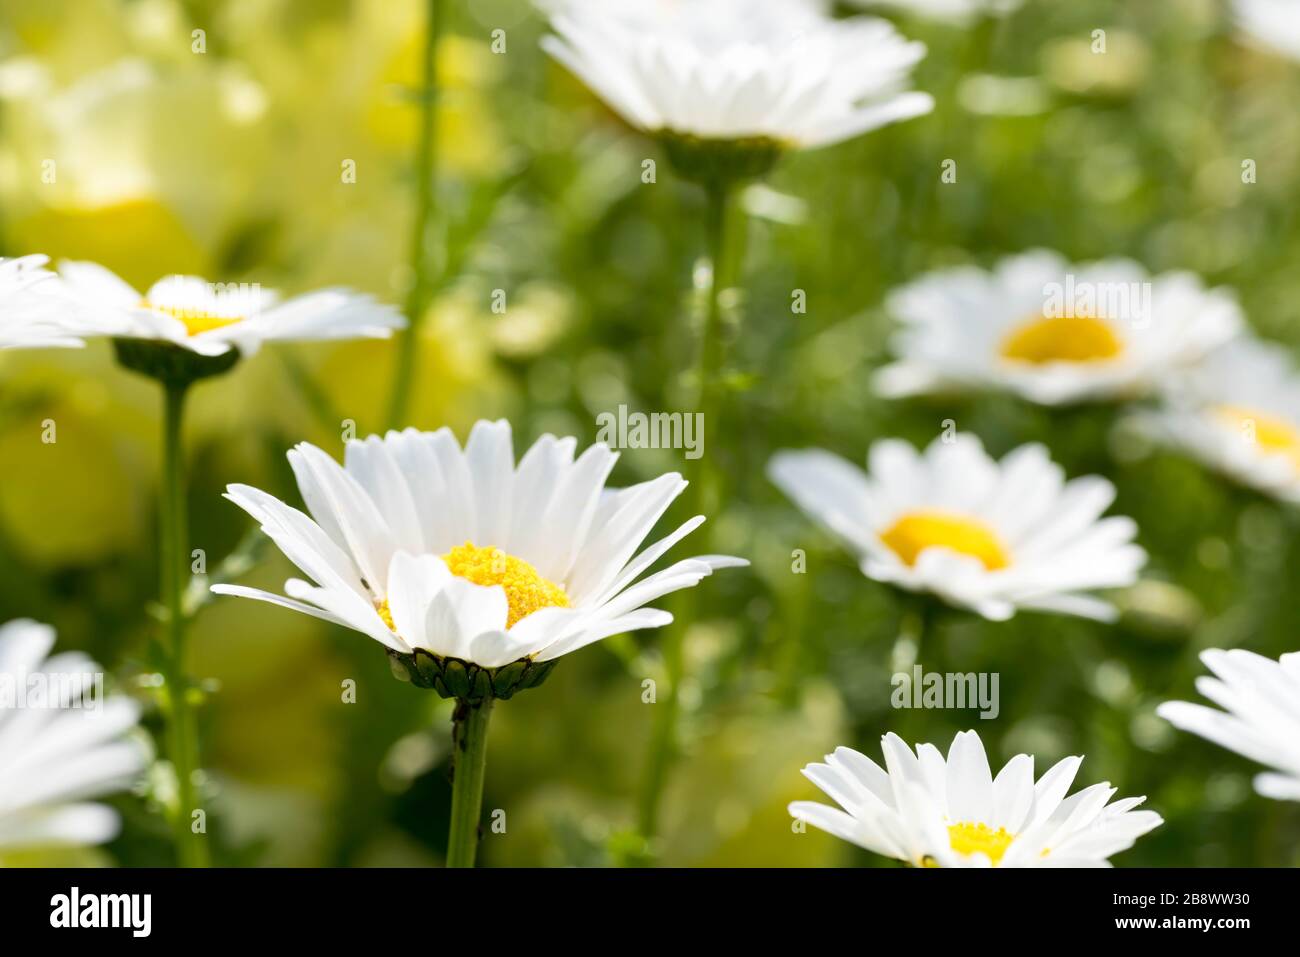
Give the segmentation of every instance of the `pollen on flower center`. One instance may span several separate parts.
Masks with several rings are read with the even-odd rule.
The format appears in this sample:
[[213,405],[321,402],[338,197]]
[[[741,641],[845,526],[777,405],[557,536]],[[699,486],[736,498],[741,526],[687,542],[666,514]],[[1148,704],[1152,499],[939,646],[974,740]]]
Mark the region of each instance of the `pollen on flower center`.
[[935,510],[921,510],[904,514],[888,529],[880,535],[881,540],[909,566],[914,565],[922,552],[931,547],[943,547],[979,559],[989,572],[1004,568],[1010,564],[1009,554],[994,531],[980,521]]
[[1102,362],[1115,359],[1123,353],[1123,343],[1110,324],[1102,319],[1086,316],[1065,316],[1053,317],[1041,316],[1033,319],[1017,327],[1003,341],[1001,351],[1003,358],[1037,365],[1053,362]]
[[244,317],[240,316],[220,315],[199,309],[153,303],[147,300],[142,300],[139,307],[164,314],[183,322],[189,336],[231,325],[243,321]]
[[1000,827],[995,831],[985,824],[965,822],[948,826],[950,845],[955,852],[965,855],[976,853],[982,853],[989,857],[993,864],[997,865],[1015,838],[1004,828]]
[[1245,407],[1226,405],[1220,405],[1213,410],[1213,415],[1221,422],[1237,431],[1245,441],[1252,442],[1266,453],[1286,456],[1296,469],[1300,471],[1300,430],[1282,418]]
[[563,587],[541,576],[532,564],[494,547],[477,547],[469,541],[441,556],[453,575],[483,586],[502,585],[508,601],[507,627],[511,627],[520,620],[538,610],[549,607],[569,607],[569,599]]

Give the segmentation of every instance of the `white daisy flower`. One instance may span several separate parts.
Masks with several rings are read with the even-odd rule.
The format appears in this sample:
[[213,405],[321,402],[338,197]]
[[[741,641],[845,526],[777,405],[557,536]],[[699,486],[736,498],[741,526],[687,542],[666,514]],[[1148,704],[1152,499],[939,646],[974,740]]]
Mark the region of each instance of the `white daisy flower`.
[[1300,378],[1288,352],[1281,347],[1250,338],[1241,338],[1225,346],[1169,387],[1164,409],[1141,419],[1157,437],[1186,450],[1206,464],[1245,485],[1285,501],[1300,503]]
[[1293,0],[1234,0],[1234,9],[1238,26],[1257,44],[1293,59],[1300,60],[1300,5]]
[[1109,867],[1108,857],[1131,847],[1138,838],[1164,822],[1156,812],[1132,810],[1146,799],[1142,796],[1109,803],[1117,790],[1104,781],[1065,797],[1084,758],[1071,756],[1060,761],[1034,782],[1034,757],[1023,753],[1013,757],[994,778],[979,734],[969,731],[956,734],[946,759],[934,745],[918,744],[915,754],[895,733],[882,738],[885,769],[855,750],[844,747],[803,769],[804,775],[839,804],[839,808],[805,800],[789,805],[792,816],[870,851],[920,867]]
[[87,800],[127,788],[146,766],[147,750],[132,734],[140,712],[135,702],[123,696],[96,697],[94,682],[100,668],[82,653],[66,652],[47,658],[56,640],[53,628],[28,620],[17,620],[0,627],[0,849],[55,844],[98,844],[114,838],[119,828],[118,815],[110,808]]
[[576,439],[544,436],[515,464],[509,423],[479,421],[462,450],[448,428],[429,434],[412,429],[348,442],[343,466],[319,449],[303,442],[288,454],[310,517],[255,488],[232,484],[226,496],[253,516],[292,562],[313,581],[288,580],[285,597],[241,586],[216,585],[213,591],[264,600],[350,627],[380,641],[398,661],[398,674],[457,697],[505,697],[544,678],[553,660],[610,635],[669,624],[672,615],[642,606],[669,593],[693,586],[717,568],[746,565],[744,560],[714,555],[687,559],[637,581],[670,547],[705,521],[699,515],[633,558],[634,551],[687,484],[675,472],[619,491],[604,487],[618,455],[599,442],[574,459]]
[[321,340],[375,337],[384,338],[406,323],[395,308],[376,302],[371,296],[344,289],[324,289],[279,302],[278,294],[255,283],[211,283],[193,276],[168,276],[141,294],[102,265],[86,262],[62,262],[58,268],[67,290],[83,302],[87,313],[84,334],[167,343],[201,356],[219,356],[234,350],[245,356],[255,353],[263,342],[281,340]]
[[1137,527],[1129,517],[1100,517],[1116,496],[1113,484],[1095,475],[1068,481],[1041,444],[1023,445],[998,462],[989,457],[976,437],[958,434],[949,441],[937,438],[924,453],[898,439],[877,441],[869,449],[869,474],[838,456],[820,449],[777,452],[768,465],[769,478],[803,510],[844,541],[858,555],[865,576],[914,592],[929,592],[958,607],[970,609],[991,620],[1008,620],[1017,609],[1044,610],[1110,621],[1116,616],[1114,607],[1086,592],[1133,584],[1147,556],[1133,541]]
[[1099,399],[1130,398],[1148,393],[1171,372],[1196,361],[1235,335],[1243,325],[1236,299],[1224,289],[1206,290],[1198,278],[1188,273],[1168,273],[1152,277],[1138,263],[1120,259],[1073,266],[1053,251],[1037,250],[1003,259],[991,272],[968,266],[931,273],[892,293],[886,308],[904,325],[893,341],[898,361],[877,372],[876,391],[890,397],[983,388],[1011,391],[1037,403],[1052,405]]
[[1249,651],[1209,649],[1199,656],[1216,677],[1199,677],[1196,682],[1197,691],[1225,710],[1221,710],[1186,702],[1167,702],[1158,707],[1157,714],[1181,730],[1188,731],[1262,764],[1276,768],[1276,772],[1258,774],[1253,781],[1258,794],[1274,799],[1300,801],[1300,652],[1285,654],[1275,661]]
[[632,126],[653,134],[695,137],[711,141],[766,139],[786,148],[815,148],[840,142],[881,126],[930,112],[934,103],[929,95],[908,90],[911,69],[924,55],[924,45],[906,40],[886,21],[866,18],[832,19],[815,0],[767,0],[759,5],[743,0],[551,0],[553,34],[543,39],[543,49],[564,65]]
[[57,278],[42,267],[48,261],[46,256],[33,255],[10,259],[0,258],[0,349],[27,347],[78,346],[83,344],[69,332],[68,325],[73,318],[74,304],[61,291]]
[[962,26],[981,16],[1005,17],[1019,9],[1025,0],[851,0],[858,6],[866,8],[889,8],[922,18]]

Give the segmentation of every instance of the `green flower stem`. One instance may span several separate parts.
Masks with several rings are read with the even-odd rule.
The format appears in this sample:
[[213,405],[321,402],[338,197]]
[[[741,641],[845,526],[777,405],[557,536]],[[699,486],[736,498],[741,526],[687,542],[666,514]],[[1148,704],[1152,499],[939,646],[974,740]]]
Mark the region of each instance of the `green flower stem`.
[[187,867],[206,867],[209,861],[205,834],[193,832],[191,814],[199,805],[194,779],[198,763],[198,743],[197,726],[190,696],[190,683],[186,663],[185,612],[183,602],[189,567],[188,540],[182,457],[182,429],[184,406],[188,385],[173,381],[164,384],[165,394],[162,486],[160,492],[160,558],[161,596],[167,610],[167,645],[164,650],[165,676],[166,739],[168,752],[177,779],[177,800],[173,823],[179,863]]
[[486,766],[488,727],[494,700],[489,696],[477,705],[459,699],[453,718],[453,753],[452,804],[446,865],[450,868],[470,868],[474,866],[479,836],[479,826]]
[[928,593],[901,592],[900,608],[899,640],[910,640],[914,648],[913,660],[920,663],[923,652],[929,654],[932,666],[926,671],[939,670],[947,664],[942,632],[939,627],[950,614],[950,608],[940,599]]
[[809,575],[805,574],[791,574],[789,583],[781,589],[777,597],[781,611],[780,617],[770,627],[769,638],[776,646],[775,658],[777,681],[773,696],[788,708],[794,709],[799,702],[801,672],[809,649],[806,637],[812,602]]
[[667,781],[669,768],[677,748],[676,726],[679,711],[678,690],[684,675],[684,629],[693,608],[689,589],[678,594],[682,597],[674,603],[674,623],[664,631],[661,646],[663,668],[668,685],[656,706],[638,809],[638,831],[647,842],[657,835],[662,794]]
[[[733,234],[737,227],[735,211],[735,187],[730,181],[722,180],[707,186],[707,236],[710,258],[710,283],[704,327],[702,331],[697,380],[698,399],[697,410],[703,414],[704,429],[713,431],[715,441],[719,434],[716,421],[719,401],[723,360],[722,311],[722,294],[731,284]],[[695,460],[697,477],[704,479],[708,470],[705,455]],[[706,504],[705,489],[696,489],[696,504]]]
[[416,206],[410,239],[410,286],[405,305],[408,326],[399,334],[397,358],[388,413],[389,428],[399,428],[405,425],[419,344],[419,331],[435,285],[431,264],[431,242],[435,213],[435,185],[437,178],[437,48],[445,17],[445,0],[427,0],[427,22],[423,55],[422,88],[420,92],[420,125],[414,161],[416,182]]
[[[898,633],[890,658],[889,666],[893,674],[908,674],[907,701],[911,701],[916,690],[912,687],[913,665],[920,664],[925,667],[921,657],[933,624],[932,607],[927,596],[910,593],[902,593]],[[926,722],[923,712],[909,708],[896,712],[886,730],[891,730],[908,740],[924,739]],[[926,671],[934,671],[933,663]]]
[[899,629],[899,641],[909,641],[912,646],[911,650],[913,662],[919,661],[929,620],[920,601],[905,601],[901,615]]
[[[699,351],[696,409],[702,414],[704,431],[716,442],[720,432],[718,419],[722,393],[720,380],[723,366],[722,295],[732,282],[734,238],[742,224],[735,208],[736,181],[718,178],[705,184],[707,203],[706,225],[711,277]],[[684,635],[695,615],[696,602],[693,588],[677,594],[674,609],[675,620],[663,636],[661,650],[667,687],[657,703],[638,810],[638,826],[642,837],[648,841],[657,834],[662,796],[677,747],[677,727],[680,711],[679,693],[685,677]],[[687,476],[690,483],[685,494],[686,516],[715,514],[713,471],[706,454],[688,463]],[[708,524],[698,534],[700,551],[708,552]]]

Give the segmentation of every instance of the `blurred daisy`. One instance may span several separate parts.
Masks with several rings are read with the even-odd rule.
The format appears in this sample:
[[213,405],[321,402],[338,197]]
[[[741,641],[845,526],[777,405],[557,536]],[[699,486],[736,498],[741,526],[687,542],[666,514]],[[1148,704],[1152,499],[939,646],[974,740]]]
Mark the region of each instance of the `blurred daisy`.
[[1300,5],[1293,0],[1234,0],[1234,8],[1238,25],[1253,41],[1262,46],[1293,59],[1300,60]]
[[82,344],[67,329],[74,310],[73,303],[63,295],[56,276],[42,268],[47,261],[45,256],[34,255],[11,259],[0,258],[0,348],[67,346],[77,346]]
[[909,90],[911,69],[924,55],[924,45],[905,40],[888,22],[870,18],[832,19],[816,0],[768,0],[760,5],[741,0],[551,0],[553,34],[543,39],[543,49],[569,69],[631,125],[649,133],[717,141],[764,139],[781,148],[815,148],[839,142],[887,124],[927,113],[934,107],[930,95]]
[[930,20],[947,22],[957,25],[965,25],[981,16],[1004,17],[1018,10],[1025,0],[851,0],[858,6],[866,8],[887,8]]
[[84,334],[164,342],[203,356],[219,356],[236,349],[242,356],[254,354],[263,342],[279,340],[324,340],[388,336],[406,322],[394,308],[377,302],[370,296],[343,289],[324,289],[280,302],[277,294],[254,283],[211,283],[193,276],[169,276],[155,283],[146,293],[139,293],[108,269],[90,262],[64,262],[58,267],[67,289],[85,304],[87,315]]
[[1199,657],[1217,677],[1199,677],[1195,683],[1198,691],[1225,710],[1184,702],[1166,702],[1157,709],[1157,714],[1177,727],[1258,762],[1278,770],[1257,775],[1254,781],[1257,792],[1268,798],[1300,801],[1300,652],[1283,654],[1277,662],[1249,651],[1209,649]]
[[898,361],[878,371],[876,390],[889,397],[974,389],[1006,390],[1038,403],[1054,405],[1087,400],[1129,398],[1147,393],[1172,372],[1194,362],[1235,335],[1243,324],[1236,298],[1224,290],[1206,290],[1198,278],[1188,273],[1169,273],[1151,277],[1138,263],[1120,259],[1073,266],[1054,252],[1037,250],[1004,259],[990,272],[967,266],[931,273],[893,292],[886,308],[904,325],[893,341]]
[[865,576],[911,591],[932,593],[955,606],[970,609],[991,620],[1006,620],[1018,609],[1050,611],[1104,620],[1114,619],[1114,606],[1086,593],[1092,590],[1131,585],[1145,562],[1145,552],[1134,543],[1136,525],[1129,517],[1100,517],[1116,496],[1113,484],[1098,475],[1068,481],[1040,444],[1023,445],[998,462],[989,457],[976,437],[958,434],[949,441],[937,438],[923,454],[905,441],[890,439],[873,443],[868,458],[870,475],[836,455],[820,449],[778,452],[768,465],[769,478],[802,508],[855,551]]
[[[574,459],[575,439],[544,436],[515,464],[509,423],[479,421],[462,450],[448,429],[428,434],[410,429],[348,442],[343,466],[319,449],[303,442],[288,454],[310,517],[254,487],[230,485],[227,497],[249,513],[312,582],[292,579],[285,584],[286,597],[240,586],[216,585],[213,591],[271,602],[358,630],[386,646],[408,669],[406,677],[427,682],[458,697],[507,696],[539,666],[610,635],[669,624],[671,614],[642,607],[668,593],[693,586],[718,568],[748,564],[741,559],[713,556],[686,559],[637,581],[673,545],[705,520],[695,517],[633,558],[643,539],[687,484],[675,472],[619,491],[604,488],[618,455],[599,443]],[[501,669],[494,688],[473,685],[490,679],[474,669]]]
[[1248,486],[1285,501],[1300,503],[1300,380],[1288,352],[1279,346],[1244,337],[1225,346],[1169,387],[1165,409],[1141,420],[1160,438],[1184,449],[1211,467]]
[[100,668],[82,653],[66,652],[47,658],[56,640],[52,627],[20,619],[0,627],[0,849],[55,844],[98,844],[112,839],[119,830],[118,815],[110,808],[87,800],[129,787],[146,765],[146,748],[130,735],[138,720],[138,705],[124,696],[95,697],[94,679]]
[[956,734],[946,758],[932,744],[918,744],[915,753],[894,733],[883,736],[884,769],[860,752],[844,747],[803,769],[804,775],[840,805],[840,809],[807,800],[789,805],[792,816],[870,851],[921,867],[1109,867],[1108,857],[1131,847],[1137,839],[1164,822],[1156,812],[1132,810],[1146,798],[1126,798],[1109,804],[1117,790],[1104,781],[1065,797],[1084,758],[1067,756],[1034,782],[1034,757],[1023,753],[1013,757],[994,778],[979,734],[969,731]]

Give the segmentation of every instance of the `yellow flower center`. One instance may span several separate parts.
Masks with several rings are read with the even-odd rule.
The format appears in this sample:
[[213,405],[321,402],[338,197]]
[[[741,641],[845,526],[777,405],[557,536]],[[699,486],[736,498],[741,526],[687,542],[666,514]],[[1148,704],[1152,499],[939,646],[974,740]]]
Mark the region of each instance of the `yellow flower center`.
[[202,310],[183,307],[157,304],[142,299],[139,307],[164,314],[183,322],[189,336],[231,325],[243,321],[244,317],[238,316],[220,315]]
[[[452,574],[482,586],[502,585],[508,604],[507,629],[534,612],[547,607],[569,607],[570,603],[563,587],[541,576],[531,564],[493,547],[477,547],[468,541],[462,546],[456,547],[442,557]],[[390,630],[396,631],[388,600],[384,599],[376,607],[377,613]]]
[[1054,362],[1102,362],[1115,359],[1123,353],[1124,345],[1110,324],[1103,320],[1087,316],[1071,316],[1054,317],[1043,316],[1031,320],[1014,329],[1003,341],[1000,354],[1006,359],[1038,365]]
[[960,823],[948,826],[950,845],[955,852],[966,855],[979,852],[989,857],[993,864],[997,865],[1014,839],[1013,835],[1000,826],[995,832],[984,823]]
[[1217,419],[1240,434],[1242,438],[1255,444],[1266,453],[1287,456],[1296,469],[1300,471],[1300,430],[1296,426],[1277,416],[1259,412],[1250,408],[1228,405],[1223,405],[1214,409],[1213,413]]
[[979,559],[989,572],[1005,568],[1010,564],[1009,554],[994,531],[982,523],[976,520],[935,510],[921,510],[906,513],[880,536],[881,540],[909,566],[914,566],[921,552],[932,547],[943,547]]
[[452,574],[483,586],[501,585],[505,591],[508,603],[507,627],[511,627],[520,620],[538,610],[549,607],[569,607],[569,600],[563,587],[541,576],[533,565],[493,547],[478,547],[467,541],[442,557]]

